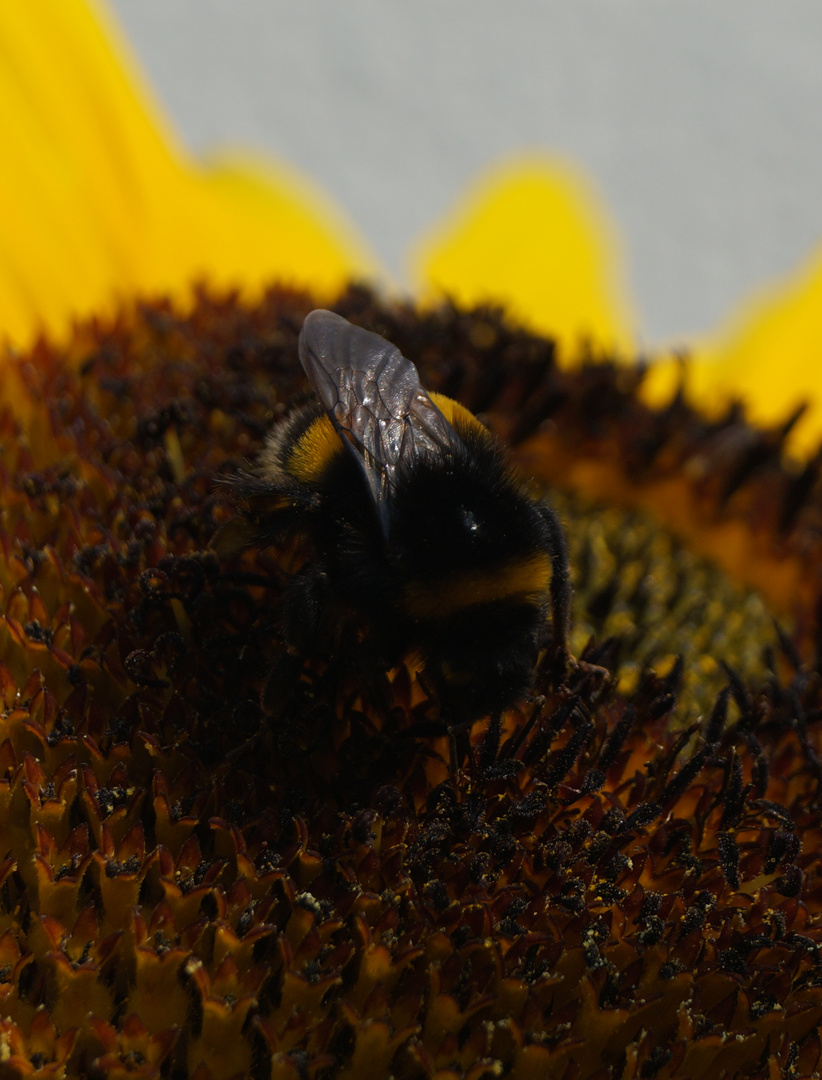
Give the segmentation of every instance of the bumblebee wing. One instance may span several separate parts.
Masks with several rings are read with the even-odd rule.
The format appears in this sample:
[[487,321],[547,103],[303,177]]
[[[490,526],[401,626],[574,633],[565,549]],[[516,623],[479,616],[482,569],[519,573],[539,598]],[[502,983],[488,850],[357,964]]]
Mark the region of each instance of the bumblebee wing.
[[420,384],[418,370],[390,342],[378,335],[353,325],[337,314],[322,309],[313,311],[306,317],[299,339],[299,353],[302,364],[325,410],[362,469],[378,513],[384,534],[388,532],[392,492],[400,468],[420,455],[439,456],[460,444],[459,436]]

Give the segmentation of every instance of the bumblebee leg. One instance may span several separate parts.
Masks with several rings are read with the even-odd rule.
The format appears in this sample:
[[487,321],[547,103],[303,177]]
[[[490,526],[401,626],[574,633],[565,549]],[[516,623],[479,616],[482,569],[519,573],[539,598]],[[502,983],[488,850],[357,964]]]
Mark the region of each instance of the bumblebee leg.
[[315,564],[296,577],[289,586],[282,597],[277,614],[277,627],[279,634],[289,647],[301,654],[310,653],[315,647],[320,634],[323,612],[326,605],[328,578],[324,568]]
[[226,755],[224,760],[229,767],[233,767],[246,753],[257,752],[262,739],[262,729],[243,741],[231,749]]
[[292,701],[299,682],[303,664],[302,658],[287,648],[275,662],[269,672],[263,691],[262,699],[263,707],[270,720],[279,721]]
[[468,720],[453,724],[447,724],[447,732],[449,743],[450,772],[452,777],[456,777],[463,761],[471,756],[470,734],[475,720]]
[[320,636],[322,616],[326,600],[327,576],[322,567],[315,566],[293,578],[272,614],[268,630],[280,643],[279,654],[270,668],[262,694],[262,705],[270,721],[279,721],[294,700],[303,667],[304,658],[312,653]]
[[543,711],[547,699],[541,695],[533,700],[533,708],[529,718],[507,742],[503,748],[503,758],[514,759],[531,732],[537,719]]
[[456,776],[459,770],[460,762],[464,757],[466,752],[465,739],[460,739],[461,746],[458,747],[457,738],[457,734],[463,735],[465,725],[461,725],[453,726],[449,725],[448,728],[450,774],[452,778]]
[[569,644],[571,588],[567,547],[564,530],[558,516],[550,506],[543,504],[541,508],[542,519],[548,533],[551,551],[552,571],[550,586],[553,646],[556,655],[557,667],[564,671],[570,658]]

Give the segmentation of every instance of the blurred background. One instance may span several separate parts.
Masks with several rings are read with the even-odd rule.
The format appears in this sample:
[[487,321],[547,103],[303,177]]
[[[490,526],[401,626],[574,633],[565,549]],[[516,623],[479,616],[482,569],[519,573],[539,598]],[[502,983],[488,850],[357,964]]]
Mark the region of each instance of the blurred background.
[[251,148],[276,156],[309,175],[340,207],[398,281],[407,281],[406,261],[412,242],[449,210],[481,170],[510,154],[532,149],[548,152],[582,168],[621,233],[628,277],[644,341],[660,344],[712,329],[744,296],[800,266],[822,241],[822,3],[794,0],[531,0],[196,0],[110,0],[110,5],[182,139],[199,156],[218,148]]

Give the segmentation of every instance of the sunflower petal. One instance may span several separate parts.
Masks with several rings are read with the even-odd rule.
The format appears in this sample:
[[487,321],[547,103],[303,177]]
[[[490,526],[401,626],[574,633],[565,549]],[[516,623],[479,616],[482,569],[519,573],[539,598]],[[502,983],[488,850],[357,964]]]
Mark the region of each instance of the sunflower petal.
[[11,340],[21,342],[40,329],[63,333],[75,315],[109,309],[116,298],[159,289],[182,293],[194,277],[253,288],[272,278],[332,293],[351,277],[373,273],[373,263],[328,211],[304,196],[305,185],[277,169],[222,163],[205,170],[187,158],[103,11],[84,0],[45,0],[37,4],[7,4],[0,7],[0,100],[4,102],[3,137],[0,141],[0,203],[4,208],[0,239],[0,329]]
[[582,177],[564,164],[542,159],[526,159],[511,163],[489,173],[457,204],[460,209],[449,216],[414,252],[412,272],[423,297],[432,302],[446,294],[464,306],[487,302],[504,305],[512,317],[558,340],[563,355],[570,356],[584,340],[596,348],[626,352],[635,350],[634,320],[619,270],[622,263],[615,233]]
[[[809,407],[792,434],[791,447],[800,455],[816,449],[822,439],[822,250],[818,250],[813,258],[778,287],[748,299],[717,333],[695,344],[686,371],[687,387],[696,404],[712,414],[724,410],[731,398],[743,399],[753,423],[766,426],[781,424],[803,404]],[[647,392],[650,403],[660,403],[679,376],[678,365],[664,360],[654,372]]]

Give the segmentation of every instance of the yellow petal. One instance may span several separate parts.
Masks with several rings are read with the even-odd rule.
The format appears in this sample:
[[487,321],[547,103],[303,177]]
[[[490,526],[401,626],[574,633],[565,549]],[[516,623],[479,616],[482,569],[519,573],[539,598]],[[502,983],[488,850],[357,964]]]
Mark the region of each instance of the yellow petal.
[[419,247],[414,255],[412,272],[424,300],[435,301],[445,293],[461,305],[472,305],[489,301],[506,306],[512,316],[539,332],[558,338],[563,356],[572,356],[583,339],[598,348],[630,353],[635,349],[634,320],[619,270],[623,263],[618,242],[606,216],[583,178],[569,167],[554,161],[531,158],[510,163],[491,172],[457,203],[458,207]]
[[276,170],[268,160],[234,155],[218,158],[198,176],[201,186],[198,219],[209,223],[208,229],[197,228],[200,268],[193,251],[176,271],[177,275],[206,274],[210,281],[220,284],[245,286],[247,290],[272,280],[310,290],[314,296],[334,296],[351,280],[373,279],[381,274],[374,259],[366,252],[364,245],[339,215],[328,199],[310,180],[277,162]]
[[0,5],[0,99],[3,103],[0,177],[0,333],[20,343],[42,328],[60,335],[76,315],[109,309],[117,298],[159,288],[185,294],[193,277],[254,288],[273,278],[333,293],[349,278],[373,273],[373,262],[321,202],[316,207],[304,184],[284,171],[224,164],[205,170],[189,160],[166,124],[104,11],[88,0],[42,0]]
[[[804,401],[810,406],[795,430],[790,446],[800,454],[816,449],[822,439],[822,248],[814,257],[779,286],[746,300],[737,313],[713,336],[695,344],[686,372],[686,384],[693,401],[711,413],[722,412],[730,398],[743,398],[753,422],[768,425],[780,424]],[[679,378],[678,365],[666,360],[654,372],[647,399],[656,404],[669,393],[673,382]]]

